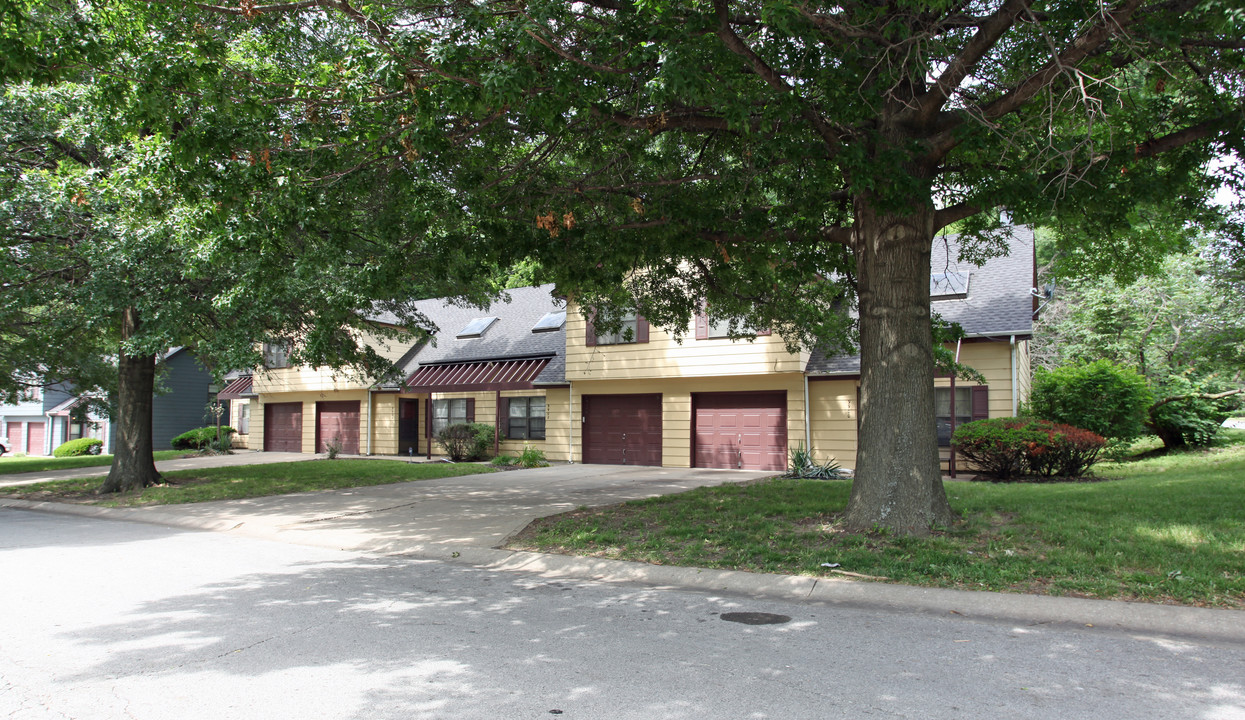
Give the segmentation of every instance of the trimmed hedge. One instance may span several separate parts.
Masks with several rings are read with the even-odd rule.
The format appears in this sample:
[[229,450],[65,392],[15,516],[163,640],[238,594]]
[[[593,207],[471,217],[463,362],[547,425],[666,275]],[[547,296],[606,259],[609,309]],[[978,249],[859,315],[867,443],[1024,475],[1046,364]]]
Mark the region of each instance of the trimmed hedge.
[[952,438],[958,452],[984,473],[999,481],[1012,481],[1034,476],[1046,479],[1057,477],[1081,478],[1097,461],[1107,442],[1102,436],[1087,430],[1043,420],[1015,418],[996,418],[971,422],[957,428]]
[[[187,431],[171,439],[171,447],[176,450],[196,450],[214,446],[217,436],[216,426],[208,426]],[[236,431],[228,426],[221,426],[221,440],[226,450],[231,444],[231,437]]]
[[53,456],[58,458],[65,457],[71,457],[101,454],[103,449],[103,442],[95,438],[78,438],[64,443],[53,450]]

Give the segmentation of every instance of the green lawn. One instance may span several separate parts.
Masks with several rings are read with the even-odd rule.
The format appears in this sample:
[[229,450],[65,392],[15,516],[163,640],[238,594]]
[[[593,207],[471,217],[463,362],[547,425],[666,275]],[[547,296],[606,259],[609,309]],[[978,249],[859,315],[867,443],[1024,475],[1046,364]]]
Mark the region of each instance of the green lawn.
[[[109,455],[85,456],[62,458],[39,456],[30,456],[18,457],[7,455],[0,456],[0,475],[42,471],[111,465],[113,456]],[[179,458],[188,455],[190,451],[178,450],[154,451],[155,460],[159,461]]]
[[779,479],[713,488],[604,508],[586,509],[537,521],[513,541],[508,547],[666,564],[822,576],[837,574],[821,563],[839,563],[838,572],[918,585],[1245,608],[1245,431],[1230,431],[1215,449],[1098,466],[1099,482],[1055,484],[948,483],[947,490],[962,521],[929,539],[846,535],[839,530],[839,515],[846,506],[851,482]]
[[138,493],[109,496],[96,495],[103,479],[70,480],[4,488],[0,486],[0,497],[85,503],[111,507],[162,505],[257,497],[320,490],[367,486],[493,472],[488,466],[469,463],[410,463],[398,460],[355,460],[339,459],[253,465],[173,472],[164,474],[166,484],[150,487]]

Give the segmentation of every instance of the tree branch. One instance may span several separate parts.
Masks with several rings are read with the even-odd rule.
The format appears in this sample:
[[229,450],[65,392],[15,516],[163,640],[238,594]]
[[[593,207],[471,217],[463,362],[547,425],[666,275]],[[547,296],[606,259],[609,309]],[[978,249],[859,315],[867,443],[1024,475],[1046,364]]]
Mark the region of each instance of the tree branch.
[[918,99],[918,113],[921,121],[927,123],[944,107],[951,94],[970,74],[985,55],[1015,23],[1021,14],[1030,8],[1031,0],[1007,0],[999,10],[980,23],[978,31],[950,63],[931,89]]
[[731,51],[749,61],[753,71],[758,75],[772,88],[783,94],[799,99],[802,114],[820,135],[832,154],[836,153],[841,143],[841,137],[820,114],[785,81],[782,76],[767,64],[731,29],[727,0],[714,0],[714,6],[719,23],[718,36]]
[[1217,400],[1239,394],[1245,393],[1245,387],[1218,393],[1193,393],[1167,397],[1154,403],[1149,409],[1151,413],[1158,408],[1170,403],[1182,400],[1191,399]]

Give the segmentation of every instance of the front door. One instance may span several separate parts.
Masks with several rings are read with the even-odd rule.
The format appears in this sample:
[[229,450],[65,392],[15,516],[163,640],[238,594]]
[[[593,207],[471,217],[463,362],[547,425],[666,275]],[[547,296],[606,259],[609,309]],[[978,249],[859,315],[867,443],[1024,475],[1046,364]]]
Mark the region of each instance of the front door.
[[406,456],[418,454],[419,450],[419,399],[399,399],[399,439],[398,454]]

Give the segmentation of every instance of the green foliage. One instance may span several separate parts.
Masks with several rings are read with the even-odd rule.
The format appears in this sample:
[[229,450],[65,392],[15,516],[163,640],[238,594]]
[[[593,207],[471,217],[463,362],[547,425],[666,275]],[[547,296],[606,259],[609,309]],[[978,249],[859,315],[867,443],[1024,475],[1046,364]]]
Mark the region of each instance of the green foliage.
[[436,439],[453,462],[482,460],[487,457],[494,443],[494,426],[482,423],[461,423],[448,426],[438,434]]
[[547,467],[549,465],[544,451],[536,447],[525,444],[523,450],[517,458],[517,464],[525,468]]
[[1042,478],[1062,477],[1074,478],[1083,476],[1098,460],[1107,442],[1102,436],[1087,430],[1039,419],[993,418],[970,422],[957,428],[953,436],[956,451],[986,475],[1003,482],[1018,480],[1030,475]]
[[1166,388],[1172,395],[1153,405],[1148,411],[1148,425],[1162,440],[1167,449],[1187,447],[1203,447],[1209,445],[1220,431],[1224,420],[1232,416],[1241,406],[1242,395],[1214,398],[1216,388],[1206,381],[1196,382],[1185,376],[1169,378]]
[[1093,362],[1050,369],[1039,367],[1035,372],[1027,410],[1035,417],[1086,429],[1105,437],[1123,440],[1134,439],[1144,432],[1145,411],[1154,400],[1146,379],[1133,370],[1103,359]]
[[[217,427],[215,425],[189,430],[173,438],[171,444],[174,450],[198,450],[210,448],[219,450],[223,449],[216,446],[217,442]],[[221,442],[226,450],[231,446],[231,437],[236,431],[228,426],[220,426]]]
[[325,443],[327,455],[327,459],[332,460],[336,460],[338,456],[342,451],[343,445],[340,438],[335,438]]
[[842,467],[832,458],[822,463],[818,463],[812,453],[800,442],[797,447],[789,449],[789,467],[784,477],[818,479],[833,479],[842,477]]
[[84,456],[87,455],[100,455],[103,450],[103,441],[95,438],[80,438],[68,441],[62,444],[53,450],[53,456],[58,458]]
[[1002,481],[1007,481],[1023,475],[1027,469],[1030,448],[1045,442],[1047,436],[1034,421],[1015,418],[993,418],[967,423],[956,428],[952,438],[956,451],[982,472]]

